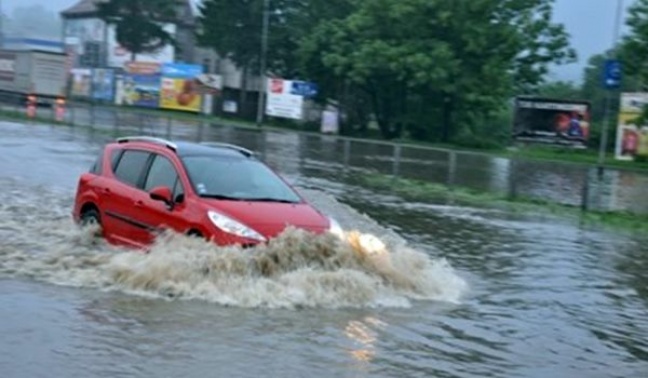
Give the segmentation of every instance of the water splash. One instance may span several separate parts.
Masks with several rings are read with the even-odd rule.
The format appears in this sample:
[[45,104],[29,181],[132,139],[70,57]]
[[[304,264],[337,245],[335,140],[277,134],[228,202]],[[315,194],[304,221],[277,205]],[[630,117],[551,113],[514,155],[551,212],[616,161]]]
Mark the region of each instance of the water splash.
[[83,287],[165,299],[201,300],[230,306],[282,308],[317,307],[336,308],[341,307],[410,306],[413,300],[434,300],[458,302],[467,288],[465,283],[443,259],[436,260],[423,253],[407,247],[402,241],[383,243],[360,232],[346,232],[346,241],[331,235],[313,235],[298,229],[289,229],[266,245],[250,249],[234,247],[220,247],[204,241],[169,232],[160,236],[147,255],[107,245],[103,240],[95,237],[96,229],[79,229],[64,212],[70,201],[42,189],[37,197],[51,204],[44,211],[41,203],[28,201],[23,195],[21,203],[0,203],[0,276],[20,276],[60,285]]

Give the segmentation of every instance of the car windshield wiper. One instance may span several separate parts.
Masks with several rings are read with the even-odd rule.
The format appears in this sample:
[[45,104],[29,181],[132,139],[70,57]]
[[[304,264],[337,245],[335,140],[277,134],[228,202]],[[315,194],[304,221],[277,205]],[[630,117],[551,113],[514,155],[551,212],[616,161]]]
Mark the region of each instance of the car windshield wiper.
[[258,198],[246,198],[242,200],[253,202],[268,202],[287,203],[298,203],[298,201],[277,198],[267,197],[262,197]]
[[219,194],[200,194],[200,197],[204,198],[215,199],[225,200],[238,201],[244,201],[248,200],[244,198],[230,196]]

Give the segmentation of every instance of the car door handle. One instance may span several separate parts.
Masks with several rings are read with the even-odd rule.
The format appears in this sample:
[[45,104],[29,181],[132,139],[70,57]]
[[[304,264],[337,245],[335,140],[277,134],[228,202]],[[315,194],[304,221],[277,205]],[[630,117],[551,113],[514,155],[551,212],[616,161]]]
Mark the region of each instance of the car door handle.
[[136,207],[142,207],[144,206],[144,202],[140,200],[136,201],[134,203],[135,208]]
[[103,194],[109,195],[111,194],[111,190],[108,188],[103,188],[102,190]]

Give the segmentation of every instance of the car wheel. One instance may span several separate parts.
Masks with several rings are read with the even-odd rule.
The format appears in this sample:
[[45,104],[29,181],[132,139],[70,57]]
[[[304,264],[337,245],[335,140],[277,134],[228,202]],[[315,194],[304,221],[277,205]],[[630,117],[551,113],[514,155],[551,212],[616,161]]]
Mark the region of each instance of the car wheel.
[[201,232],[197,230],[193,229],[187,232],[187,236],[197,238],[203,238],[203,236]]
[[92,208],[85,211],[81,214],[80,221],[81,226],[84,227],[96,225],[102,226],[101,225],[99,212],[96,209]]

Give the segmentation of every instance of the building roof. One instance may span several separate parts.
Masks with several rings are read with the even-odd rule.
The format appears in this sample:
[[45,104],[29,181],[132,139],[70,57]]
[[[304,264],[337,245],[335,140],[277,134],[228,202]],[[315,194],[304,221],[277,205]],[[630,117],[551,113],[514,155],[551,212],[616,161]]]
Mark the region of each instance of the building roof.
[[[106,0],[79,0],[77,3],[61,12],[61,16],[64,18],[80,18],[97,15],[96,14],[98,10],[97,4],[103,1],[108,1]],[[178,18],[181,23],[189,25],[193,25],[194,21],[193,11],[193,7],[190,0],[176,0],[177,4],[182,6],[182,9],[178,9]]]
[[61,14],[64,17],[77,17],[85,15],[89,15],[97,12],[97,3],[103,0],[81,0],[72,6],[62,11]]

